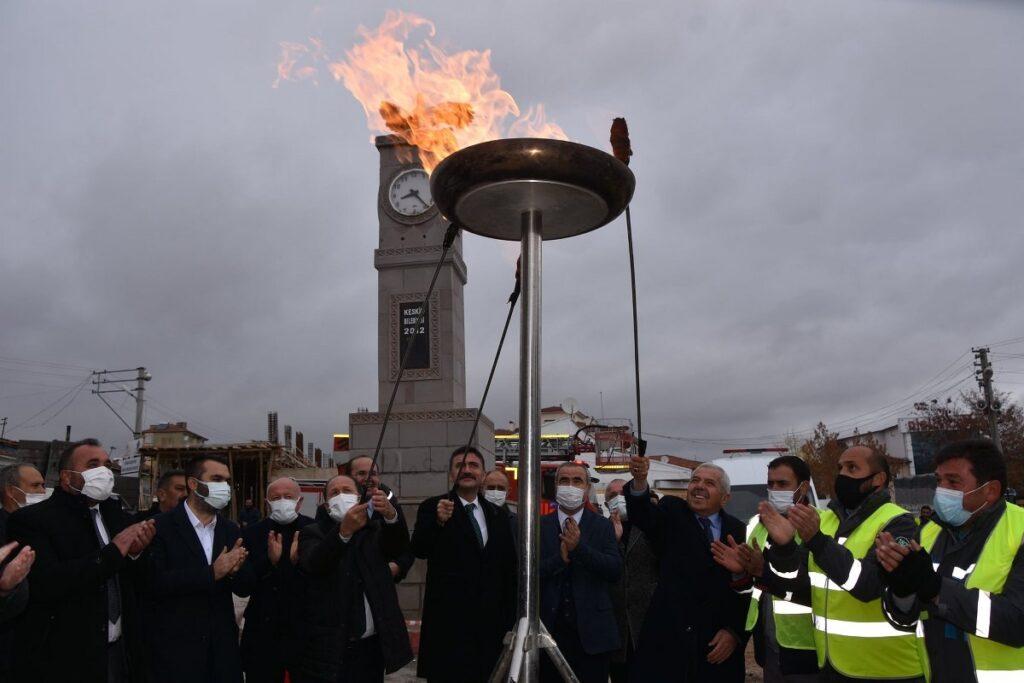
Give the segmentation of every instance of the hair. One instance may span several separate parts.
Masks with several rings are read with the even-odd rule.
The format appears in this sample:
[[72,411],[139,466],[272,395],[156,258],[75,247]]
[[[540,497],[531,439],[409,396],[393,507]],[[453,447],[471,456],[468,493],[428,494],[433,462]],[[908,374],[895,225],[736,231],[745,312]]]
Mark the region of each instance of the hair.
[[811,473],[808,464],[802,459],[794,455],[783,455],[776,458],[769,462],[768,467],[769,470],[784,466],[790,468],[800,484],[811,479]]
[[[342,467],[342,472],[347,475],[351,476],[352,472],[353,464],[357,459],[367,458],[371,460],[371,464],[373,459],[372,456],[366,455],[352,455],[349,459]],[[375,469],[378,466],[374,465]]]
[[921,506],[920,511],[922,511],[926,510],[933,511],[933,509],[930,505],[926,504],[925,504]]
[[731,490],[731,486],[730,479],[727,472],[721,467],[715,464],[709,463],[703,463],[694,468],[693,472],[703,468],[710,469],[719,473],[720,477],[720,483],[724,494],[729,494]]
[[507,473],[503,470],[495,468],[485,473],[484,478],[485,480],[489,476],[496,473],[502,475],[506,481],[510,483],[510,480]]
[[188,463],[185,470],[187,477],[200,480],[204,470],[204,464],[208,461],[212,461],[217,462],[229,468],[228,461],[219,456],[211,455],[206,455],[198,455],[192,458]]
[[870,451],[868,458],[869,465],[878,472],[883,472],[885,475],[885,487],[889,484],[892,479],[892,475],[890,465],[888,460],[880,451],[873,447],[866,446]]
[[465,454],[464,462],[471,455],[475,456],[480,462],[482,467],[486,468],[486,464],[482,455],[476,447],[470,446],[465,446],[457,448],[453,451],[449,459],[448,471],[451,472],[452,465],[456,456]]
[[968,461],[972,472],[980,485],[992,481],[998,481],[1001,488],[1001,493],[1007,489],[1007,475],[1005,461],[1000,451],[991,440],[983,438],[972,438],[949,443],[940,448],[936,454],[934,462],[936,466],[953,459],[964,459]]
[[347,478],[355,484],[358,491],[359,487],[358,484],[349,474],[343,473],[334,476],[330,478],[324,483],[323,488],[323,497],[325,501],[328,499],[328,492],[331,482],[340,477],[344,477]]
[[569,461],[565,462],[561,462],[556,469],[554,477],[556,484],[560,475],[560,473],[564,468],[573,467],[580,468],[584,471],[588,489],[591,487],[589,467],[586,463],[574,461]]
[[58,463],[58,471],[63,471],[67,469],[69,461],[77,448],[84,446],[101,447],[101,442],[94,438],[87,438],[81,440],[69,443],[62,451]]
[[0,502],[2,502],[2,495],[6,493],[7,486],[20,487],[21,482],[20,469],[24,465],[21,463],[15,463],[3,467],[0,471]]
[[162,489],[166,489],[171,479],[178,476],[186,477],[185,471],[181,469],[171,469],[162,473],[158,479],[156,488],[159,490]]
[[[270,487],[274,484],[283,479],[288,480],[294,483],[299,487],[298,481],[294,478],[290,476],[284,476],[282,477],[278,477],[268,482],[266,490],[266,494],[269,495]],[[301,493],[301,486],[300,491]]]

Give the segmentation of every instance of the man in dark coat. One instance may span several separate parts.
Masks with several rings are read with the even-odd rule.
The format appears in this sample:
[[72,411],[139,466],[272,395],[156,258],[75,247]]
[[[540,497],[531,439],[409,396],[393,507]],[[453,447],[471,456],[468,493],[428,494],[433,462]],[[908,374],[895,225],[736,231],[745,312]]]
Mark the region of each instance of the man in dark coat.
[[647,474],[650,462],[644,457],[632,457],[630,467],[633,479],[625,488],[629,519],[662,551],[658,585],[648,611],[630,676],[635,683],[704,682],[741,683],[744,679],[744,653],[740,644],[749,605],[749,595],[737,593],[734,589],[735,576],[714,561],[710,548],[714,540],[745,537],[745,524],[721,510],[729,495],[729,481],[724,469],[706,463],[694,469],[688,489],[688,501],[666,495],[655,507],[648,495]]
[[153,680],[159,683],[194,681],[201,683],[240,683],[242,678],[237,629],[232,595],[248,596],[253,582],[252,573],[245,563],[247,552],[243,546],[238,526],[218,513],[231,501],[230,470],[223,459],[212,456],[197,456],[186,467],[189,495],[176,509],[156,517],[156,537],[151,550],[150,605],[148,631]]
[[[396,671],[413,659],[409,639],[387,558],[403,553],[409,544],[408,534],[398,520],[402,517],[381,489],[370,488],[370,502],[361,502],[360,489],[350,476],[340,475],[327,482],[324,495],[326,503],[318,508],[316,522],[302,530],[299,550],[301,567],[307,578],[306,594],[300,622],[306,631],[294,678],[297,683],[371,683],[383,681],[384,674]],[[370,507],[374,510],[373,518],[367,517]]]
[[94,438],[69,444],[59,459],[60,485],[48,500],[17,510],[8,521],[8,538],[30,547],[37,553],[29,578],[29,603],[15,630],[14,680],[27,682],[94,683],[144,680],[139,669],[142,654],[134,583],[139,567],[137,559],[153,539],[153,522],[133,523],[118,499],[111,497],[114,481],[108,454]]
[[476,683],[486,680],[501,654],[504,636],[512,627],[516,609],[516,554],[507,517],[495,506],[477,495],[485,470],[484,459],[475,448],[459,448],[450,457],[449,474],[455,493],[429,498],[420,505],[411,545],[416,556],[427,561],[427,570],[417,674],[433,682],[459,682]]
[[612,655],[610,669],[612,683],[627,683],[629,669],[635,654],[643,624],[658,581],[658,559],[653,548],[642,531],[630,522],[623,490],[626,480],[616,479],[607,484],[605,491],[605,503],[609,511],[623,565],[622,575],[612,589],[611,595],[622,647]]
[[298,483],[290,477],[283,477],[271,482],[267,489],[268,517],[243,530],[243,545],[249,553],[248,562],[255,580],[244,615],[245,619],[241,642],[241,654],[246,683],[281,683],[285,678],[285,671],[291,669],[298,645],[297,624],[302,585],[298,570],[298,541],[301,529],[312,523],[314,519],[299,513],[302,497]]
[[136,521],[141,521],[152,518],[161,513],[166,513],[174,510],[187,495],[186,478],[185,471],[178,469],[164,471],[158,478],[156,492],[157,501],[153,503],[148,509],[140,510],[135,516]]

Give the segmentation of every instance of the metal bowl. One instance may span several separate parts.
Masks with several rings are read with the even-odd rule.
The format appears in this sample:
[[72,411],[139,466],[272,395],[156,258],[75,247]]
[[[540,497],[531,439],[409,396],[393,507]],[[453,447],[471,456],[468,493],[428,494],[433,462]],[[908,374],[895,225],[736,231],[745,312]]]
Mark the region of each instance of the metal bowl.
[[445,217],[471,232],[498,239],[519,241],[522,236],[522,215],[534,211],[542,213],[542,239],[549,240],[569,237],[596,229],[615,219],[626,208],[634,193],[635,179],[628,167],[609,154],[582,144],[549,139],[519,138],[480,143],[453,153],[437,166],[430,179],[431,193],[437,206]]

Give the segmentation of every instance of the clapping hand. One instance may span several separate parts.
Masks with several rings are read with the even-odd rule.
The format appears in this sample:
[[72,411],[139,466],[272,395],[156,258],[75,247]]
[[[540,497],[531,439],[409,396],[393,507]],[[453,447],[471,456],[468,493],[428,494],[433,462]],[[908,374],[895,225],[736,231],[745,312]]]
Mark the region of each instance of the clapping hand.
[[271,530],[268,534],[267,548],[268,558],[273,566],[276,566],[279,562],[283,553],[283,539],[280,533]]
[[737,549],[745,572],[752,577],[761,577],[764,572],[764,566],[765,560],[764,555],[755,538],[748,544],[741,544]]
[[[24,546],[21,550],[6,566],[0,574],[0,596],[8,594],[16,588],[27,576],[35,558],[35,551],[29,546]],[[18,542],[14,541],[0,547],[0,564],[17,548]]]
[[148,546],[152,541],[156,534],[155,527],[155,521],[151,519],[136,523],[137,532],[135,538],[129,547],[128,554],[133,557],[140,555]]
[[717,563],[735,575],[744,573],[744,568],[739,549],[741,546],[737,544],[732,535],[727,535],[728,545],[720,540],[714,541],[711,546],[711,552],[714,559]]
[[913,546],[917,545],[916,541],[911,541],[911,547],[896,543],[890,532],[882,531],[875,538],[876,556],[886,573],[891,573],[896,570],[910,553]]
[[229,550],[225,547],[213,563],[214,580],[219,580],[227,576],[233,576],[241,567],[247,556],[247,551],[242,545],[242,539],[238,538],[233,547]]
[[620,514],[618,510],[614,510],[610,512],[610,520],[613,526],[616,539],[616,541],[620,541],[623,533],[623,526],[620,518]]
[[566,521],[563,531],[559,537],[561,542],[560,547],[561,557],[565,563],[570,563],[569,554],[578,547],[580,540],[580,530],[574,519],[570,517]]
[[792,541],[795,535],[796,531],[792,523],[785,517],[780,514],[771,504],[766,501],[762,501],[758,506],[759,518],[761,523],[767,530],[773,542],[777,545],[786,545]]
[[799,503],[792,506],[788,513],[788,518],[805,544],[811,540],[819,531],[820,527],[820,519],[817,509],[803,503]]

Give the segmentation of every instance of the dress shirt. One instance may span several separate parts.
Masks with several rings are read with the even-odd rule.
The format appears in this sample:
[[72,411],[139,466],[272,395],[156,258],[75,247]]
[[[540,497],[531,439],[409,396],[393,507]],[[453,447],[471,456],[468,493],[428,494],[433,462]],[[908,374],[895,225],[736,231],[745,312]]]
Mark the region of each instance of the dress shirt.
[[194,513],[186,499],[184,507],[190,522],[194,529],[204,551],[208,564],[212,565],[213,559],[213,549],[215,529],[217,520],[217,515],[215,514],[209,524],[204,525]]
[[[98,504],[94,504],[90,509],[90,516],[94,522],[98,534],[104,546],[110,543],[110,538],[103,521],[101,514],[92,514],[92,510],[98,510]],[[121,635],[121,619],[120,617],[114,622],[108,622],[108,643],[113,643],[119,639]]]
[[474,505],[473,513],[478,523],[481,532],[482,542],[482,546],[486,546],[488,539],[488,533],[486,519],[478,496],[476,500],[468,501],[460,496],[458,497],[464,507],[472,502]]
[[[721,540],[722,521],[720,511],[706,517],[710,522],[711,526],[710,526],[714,540]],[[699,518],[703,516],[694,513],[697,518],[699,524]]]
[[570,516],[566,513],[559,507],[557,512],[560,529],[564,530],[566,521],[570,517],[579,525],[582,517],[584,507],[582,507]]

